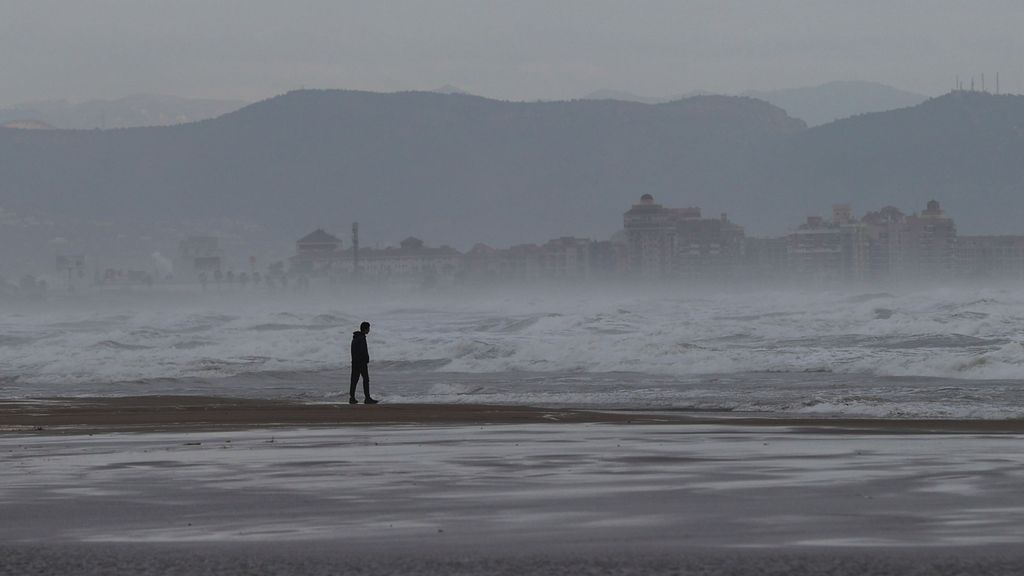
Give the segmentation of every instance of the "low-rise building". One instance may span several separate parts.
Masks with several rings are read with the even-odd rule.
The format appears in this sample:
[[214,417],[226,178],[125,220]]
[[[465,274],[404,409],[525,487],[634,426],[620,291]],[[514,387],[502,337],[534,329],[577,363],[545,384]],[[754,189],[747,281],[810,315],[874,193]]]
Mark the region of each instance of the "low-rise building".
[[462,260],[461,279],[472,282],[485,282],[500,279],[501,270],[499,250],[483,243],[477,243],[467,252],[463,256]]
[[[420,282],[452,281],[459,273],[462,263],[462,255],[456,250],[448,246],[428,247],[421,239],[409,237],[400,242],[399,247],[390,247],[382,249],[361,249],[359,256],[361,278],[382,280],[390,279]],[[351,255],[349,255],[347,267],[351,268]]]
[[542,246],[540,252],[540,272],[543,277],[553,279],[582,280],[591,277],[591,240],[583,238],[562,237],[548,241]]
[[504,281],[519,282],[530,282],[539,280],[542,276],[542,249],[535,244],[522,244],[513,246],[507,249],[498,251],[499,278]]
[[498,249],[482,244],[477,244],[462,256],[462,278],[469,282],[496,281],[515,283],[546,280],[585,280],[597,276],[606,277],[614,271],[619,250],[610,242],[594,242],[587,238],[561,237],[539,246],[535,244],[519,244],[506,249]]
[[331,276],[339,274],[344,265],[346,258],[351,262],[351,254],[346,255],[342,249],[342,241],[338,238],[321,229],[317,229],[296,242],[296,254],[289,258],[289,273],[292,274],[313,277]]

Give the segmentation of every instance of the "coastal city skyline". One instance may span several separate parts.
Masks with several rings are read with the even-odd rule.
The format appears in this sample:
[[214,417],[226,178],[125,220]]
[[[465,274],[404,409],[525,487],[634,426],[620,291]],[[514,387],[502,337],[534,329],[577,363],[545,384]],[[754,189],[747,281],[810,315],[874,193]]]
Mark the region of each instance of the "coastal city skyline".
[[653,195],[645,194],[623,215],[624,227],[608,240],[563,236],[540,243],[525,243],[502,248],[479,243],[464,252],[445,245],[432,247],[424,240],[410,235],[395,246],[355,248],[357,229],[347,241],[320,227],[296,241],[294,254],[262,274],[254,267],[227,265],[217,237],[194,237],[181,241],[175,264],[179,274],[164,281],[234,283],[236,273],[246,284],[254,272],[257,278],[327,279],[409,283],[506,282],[608,280],[618,279],[675,280],[725,284],[747,280],[812,280],[825,284],[916,281],[1007,279],[1024,278],[1024,235],[958,235],[953,217],[947,216],[937,201],[931,201],[920,211],[907,214],[892,205],[856,217],[850,204],[836,204],[830,217],[812,216],[783,235],[772,237],[747,237],[742,226],[729,220],[724,212],[717,218],[704,218],[700,207],[670,208],[656,203]]
[[[647,281],[680,281],[713,285],[757,280],[762,282],[813,281],[822,286],[916,281],[978,281],[1024,279],[1024,235],[959,235],[953,216],[946,214],[939,202],[932,200],[918,212],[906,213],[891,204],[856,216],[852,204],[835,204],[829,216],[812,215],[779,236],[747,236],[743,226],[722,213],[716,218],[704,217],[701,207],[665,207],[650,194],[643,194],[623,215],[623,227],[605,240],[568,236],[555,237],[540,243],[524,243],[503,247],[480,243],[461,251],[447,245],[432,246],[429,240],[410,235],[395,245],[352,247],[359,242],[357,223],[349,236],[333,234],[329,228],[318,228],[295,241],[292,255],[275,260],[237,250],[234,258],[228,257],[220,236],[192,236],[181,239],[177,247],[155,254],[152,267],[96,266],[94,254],[57,252],[55,273],[22,275],[23,293],[43,285],[58,287],[113,286],[195,283],[206,285],[280,285],[307,286],[311,280],[390,282],[431,287],[462,283],[564,281],[608,281],[628,279]],[[17,290],[10,278],[6,291]]]

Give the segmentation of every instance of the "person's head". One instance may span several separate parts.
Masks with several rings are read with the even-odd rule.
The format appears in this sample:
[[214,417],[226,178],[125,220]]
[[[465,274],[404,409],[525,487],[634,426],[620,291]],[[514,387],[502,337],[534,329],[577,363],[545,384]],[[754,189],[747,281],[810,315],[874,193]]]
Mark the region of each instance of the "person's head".
[[370,329],[370,323],[365,321],[360,324],[360,331],[365,334],[369,333]]

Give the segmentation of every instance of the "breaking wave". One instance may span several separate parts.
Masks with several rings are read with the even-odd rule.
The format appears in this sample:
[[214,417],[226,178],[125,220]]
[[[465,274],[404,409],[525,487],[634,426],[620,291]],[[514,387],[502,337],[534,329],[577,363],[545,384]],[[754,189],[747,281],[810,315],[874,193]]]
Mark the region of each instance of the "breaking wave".
[[[645,379],[691,380],[706,375],[794,375],[822,382],[850,376],[863,383],[844,394],[803,392],[789,396],[728,396],[715,387],[708,395],[682,397],[675,388],[670,405],[699,409],[888,413],[894,410],[886,395],[865,392],[885,378],[929,378],[969,382],[1019,381],[1024,375],[1024,293],[1012,290],[951,289],[903,294],[803,293],[722,294],[711,296],[584,296],[534,295],[530,297],[440,298],[396,306],[381,301],[342,306],[339,301],[254,303],[204,308],[201,302],[188,309],[146,309],[102,313],[50,311],[38,314],[0,314],[0,395],[10,383],[39,394],[59,394],[62,386],[81,383],[159,382],[348,370],[348,342],[360,319],[372,320],[371,349],[375,369],[425,376],[434,373],[557,375],[563,390],[552,391],[542,386],[527,395],[535,401],[568,398],[591,403],[617,398],[643,403]],[[631,387],[591,394],[595,374],[638,373]],[[956,398],[958,412],[971,412],[970,394]],[[488,399],[524,398],[521,386]],[[649,399],[652,404],[669,401],[655,393]],[[564,378],[573,374],[588,375],[579,382]],[[942,407],[916,411],[941,414]],[[465,398],[452,391],[451,400]]]

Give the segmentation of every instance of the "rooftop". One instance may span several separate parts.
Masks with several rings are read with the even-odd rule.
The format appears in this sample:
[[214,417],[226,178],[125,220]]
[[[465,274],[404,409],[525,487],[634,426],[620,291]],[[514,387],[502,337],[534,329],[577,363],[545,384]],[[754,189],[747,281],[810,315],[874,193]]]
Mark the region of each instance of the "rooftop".
[[300,244],[322,244],[329,243],[340,244],[341,240],[334,236],[326,232],[322,229],[319,228],[296,242]]

